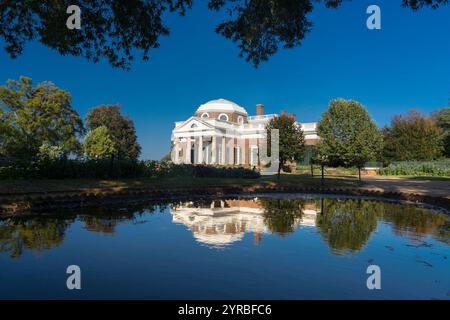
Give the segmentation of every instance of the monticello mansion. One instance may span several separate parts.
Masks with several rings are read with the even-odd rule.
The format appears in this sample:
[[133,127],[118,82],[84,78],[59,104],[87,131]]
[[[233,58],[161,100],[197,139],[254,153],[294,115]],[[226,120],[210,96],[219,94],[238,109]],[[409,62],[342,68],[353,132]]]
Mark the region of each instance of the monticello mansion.
[[[266,143],[266,124],[277,114],[264,114],[263,104],[256,104],[256,115],[250,117],[244,108],[233,102],[223,99],[209,101],[199,106],[194,115],[185,121],[176,122],[172,134],[172,149],[171,158],[174,163],[197,164],[209,164],[255,166],[260,165],[258,153],[263,143]],[[306,145],[316,144],[318,138],[316,131],[316,123],[298,123],[304,133]]]

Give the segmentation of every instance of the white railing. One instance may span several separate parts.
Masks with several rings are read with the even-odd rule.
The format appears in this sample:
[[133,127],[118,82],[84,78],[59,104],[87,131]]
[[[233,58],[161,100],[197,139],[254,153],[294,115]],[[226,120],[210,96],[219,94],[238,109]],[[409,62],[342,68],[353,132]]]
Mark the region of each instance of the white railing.
[[258,120],[272,118],[278,116],[277,114],[263,114],[265,115],[260,115],[250,116],[249,115],[248,120]]
[[314,132],[317,130],[317,123],[301,123],[301,128],[303,131]]

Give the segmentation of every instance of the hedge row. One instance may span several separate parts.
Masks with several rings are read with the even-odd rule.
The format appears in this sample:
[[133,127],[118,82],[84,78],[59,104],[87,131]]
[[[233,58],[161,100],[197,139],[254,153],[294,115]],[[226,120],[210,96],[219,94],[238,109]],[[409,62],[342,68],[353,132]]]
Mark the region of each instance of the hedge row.
[[440,161],[407,161],[392,163],[387,167],[380,170],[380,175],[396,175],[419,176],[450,176],[450,160],[444,160]]
[[174,164],[170,162],[148,160],[150,161],[115,161],[111,163],[109,160],[87,160],[85,161],[64,159],[66,160],[43,160],[25,163],[16,163],[4,166],[0,166],[0,179],[71,179],[90,178],[101,179],[110,178],[114,179],[121,178],[149,178],[172,177],[201,177],[224,178],[256,178],[260,177],[259,172],[241,167],[217,167],[202,165],[196,165]]

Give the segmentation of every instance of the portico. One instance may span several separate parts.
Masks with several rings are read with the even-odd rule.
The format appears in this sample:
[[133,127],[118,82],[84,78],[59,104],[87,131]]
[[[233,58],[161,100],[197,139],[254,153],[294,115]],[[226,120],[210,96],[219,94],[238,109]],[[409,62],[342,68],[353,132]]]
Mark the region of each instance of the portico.
[[172,154],[174,163],[203,164],[236,165],[248,165],[248,160],[244,151],[244,144],[242,139],[231,136],[221,132],[213,132],[202,131],[198,132],[190,132],[177,134],[177,135],[173,140],[173,150]]

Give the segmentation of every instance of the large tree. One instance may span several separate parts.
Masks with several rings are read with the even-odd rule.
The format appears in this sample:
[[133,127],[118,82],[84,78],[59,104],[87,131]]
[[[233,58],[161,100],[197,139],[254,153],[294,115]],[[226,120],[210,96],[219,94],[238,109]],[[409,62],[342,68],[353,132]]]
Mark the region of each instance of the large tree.
[[303,131],[301,129],[299,125],[295,120],[295,116],[286,114],[284,111],[280,116],[275,117],[270,120],[266,126],[267,134],[267,139],[270,146],[271,138],[271,129],[279,129],[279,154],[278,177],[279,179],[281,170],[288,161],[295,161],[301,158],[302,155],[305,148]]
[[401,115],[396,115],[392,118],[390,127],[383,128],[385,142],[383,152],[383,158],[386,163],[393,161],[420,160],[431,160],[441,157],[443,150],[443,131],[429,118],[414,110],[410,110],[407,114]]
[[121,114],[119,105],[104,105],[93,108],[87,115],[87,126],[92,131],[99,127],[103,126],[107,128],[110,138],[114,144],[115,152],[112,156],[118,159],[136,160],[140,154],[141,148],[137,141],[137,137],[133,121],[129,118]]
[[435,111],[433,111],[432,116],[433,121],[443,130],[444,134],[444,154],[446,157],[450,157],[450,107],[446,107]]
[[84,131],[82,120],[71,105],[71,96],[69,92],[59,88],[50,82],[43,82],[34,87],[31,78],[21,77],[19,81],[9,80],[5,86],[0,86],[0,98],[2,102],[0,106],[0,117],[2,121],[0,128],[1,133],[0,150],[4,156],[19,158],[28,160],[38,155],[40,149],[43,145],[58,147],[65,156],[79,153],[80,147],[79,139]]
[[[6,43],[6,50],[13,59],[22,53],[27,42],[36,40],[64,55],[83,56],[96,62],[105,57],[114,67],[128,68],[136,53],[140,53],[144,60],[149,59],[149,50],[159,47],[159,37],[169,35],[169,29],[163,21],[169,11],[183,15],[192,5],[194,0],[75,0],[2,0],[0,4],[0,36]],[[226,12],[228,19],[216,26],[216,33],[239,44],[240,54],[255,65],[267,59],[277,51],[279,47],[290,48],[299,46],[305,36],[312,28],[313,22],[307,17],[313,10],[316,3],[322,2],[329,8],[337,8],[344,0],[208,0],[208,7],[212,10]],[[79,5],[82,15],[81,30],[69,30],[66,26],[66,21],[69,16],[66,12],[67,7],[73,4]],[[399,0],[402,6],[415,10],[425,7],[437,8],[442,5],[448,4],[449,0]]]
[[348,167],[351,166],[357,166],[360,170],[366,162],[377,159],[382,147],[383,139],[381,131],[379,130],[365,107],[358,102],[351,100],[337,99],[331,101],[328,108],[323,114],[319,123],[317,132],[320,139],[317,145],[316,154],[316,160],[323,165],[340,166]]

